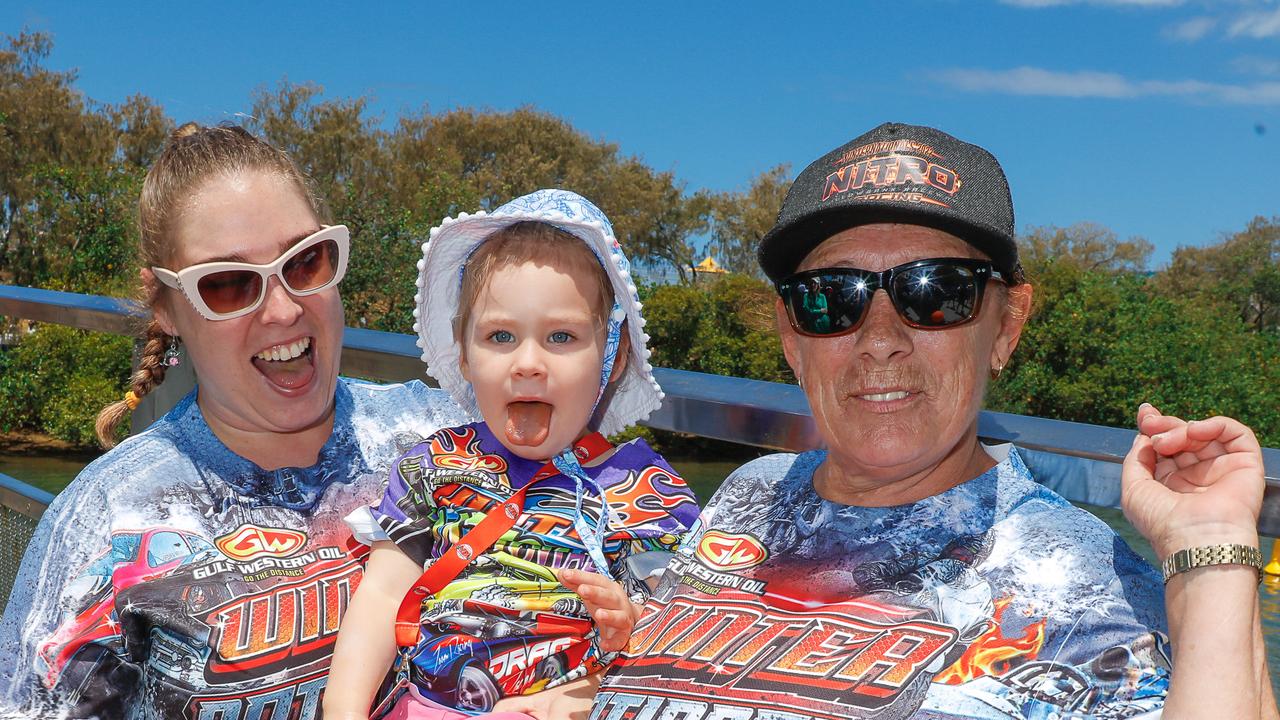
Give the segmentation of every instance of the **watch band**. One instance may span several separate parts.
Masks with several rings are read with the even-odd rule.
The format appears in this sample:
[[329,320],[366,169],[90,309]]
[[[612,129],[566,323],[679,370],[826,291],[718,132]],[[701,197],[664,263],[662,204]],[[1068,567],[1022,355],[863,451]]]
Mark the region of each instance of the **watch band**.
[[1252,566],[1257,570],[1260,582],[1262,576],[1263,560],[1259,548],[1240,544],[1221,544],[1215,545],[1194,547],[1176,551],[1163,561],[1162,568],[1165,584],[1175,575],[1195,568],[1223,564],[1240,564]]

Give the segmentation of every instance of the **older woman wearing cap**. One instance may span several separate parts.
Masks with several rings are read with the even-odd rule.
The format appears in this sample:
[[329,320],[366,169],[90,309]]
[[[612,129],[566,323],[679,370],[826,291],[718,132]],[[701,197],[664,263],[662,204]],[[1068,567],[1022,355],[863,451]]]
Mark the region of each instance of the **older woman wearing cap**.
[[[1258,448],[1247,428],[1224,418],[1190,424],[1143,406],[1139,436],[1125,467],[1126,508],[1166,562],[1167,585],[1105,525],[1036,483],[1014,447],[984,447],[977,438],[977,419],[987,381],[1010,361],[1031,306],[1031,291],[1018,266],[1011,198],[1003,171],[990,153],[931,128],[886,124],[832,151],[802,171],[788,194],[777,224],[761,243],[759,262],[777,286],[779,327],[786,356],[806,393],[826,450],[761,457],[732,474],[709,504],[654,597],[621,665],[604,681],[594,718],[1049,718],[1157,716],[1274,717],[1257,617],[1257,517],[1263,484]],[[814,312],[814,289],[828,299],[823,313]],[[1171,673],[1171,653],[1189,672]]]

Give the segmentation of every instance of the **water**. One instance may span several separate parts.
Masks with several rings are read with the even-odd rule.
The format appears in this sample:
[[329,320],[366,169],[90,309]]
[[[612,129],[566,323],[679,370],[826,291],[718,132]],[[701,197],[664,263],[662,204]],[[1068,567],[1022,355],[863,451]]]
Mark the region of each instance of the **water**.
[[[37,486],[52,493],[60,491],[91,458],[30,457],[0,454],[0,472]],[[1267,653],[1275,692],[1280,697],[1280,577],[1268,576],[1259,589],[1262,624],[1267,646]],[[697,462],[681,459],[672,462],[682,473],[697,496],[704,501],[711,497],[723,478],[741,463],[731,461]],[[1127,543],[1150,562],[1155,565],[1155,554],[1149,544],[1125,519],[1120,510],[1104,507],[1080,505],[1115,529]],[[1262,551],[1264,560],[1271,557],[1273,538],[1262,538]]]
[[0,473],[8,475],[29,484],[55,494],[65,487],[84,466],[93,459],[89,456],[80,457],[38,456],[0,454]]

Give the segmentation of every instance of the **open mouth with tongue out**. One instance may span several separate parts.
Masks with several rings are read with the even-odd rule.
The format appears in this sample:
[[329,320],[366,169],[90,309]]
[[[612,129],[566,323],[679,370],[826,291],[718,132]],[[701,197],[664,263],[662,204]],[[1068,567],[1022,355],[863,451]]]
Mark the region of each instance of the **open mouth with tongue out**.
[[551,404],[540,401],[513,401],[507,405],[507,418],[505,433],[507,440],[514,445],[534,447],[546,442],[550,429],[550,423],[554,408]]
[[291,391],[304,387],[315,375],[313,344],[313,337],[304,337],[288,343],[272,346],[261,351],[252,357],[251,362],[254,366],[273,386],[282,391]]

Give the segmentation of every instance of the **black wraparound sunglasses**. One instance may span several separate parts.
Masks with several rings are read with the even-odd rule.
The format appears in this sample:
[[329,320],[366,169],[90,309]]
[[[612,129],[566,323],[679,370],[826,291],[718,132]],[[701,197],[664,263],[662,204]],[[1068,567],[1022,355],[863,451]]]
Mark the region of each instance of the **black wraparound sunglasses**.
[[876,290],[885,289],[902,321],[911,327],[928,330],[949,328],[969,322],[977,315],[988,279],[1008,282],[988,261],[965,258],[933,258],[914,261],[880,271],[872,271],[846,267],[812,269],[796,273],[778,282],[776,288],[786,307],[791,326],[800,334],[819,337],[840,335],[856,331],[865,318]]

